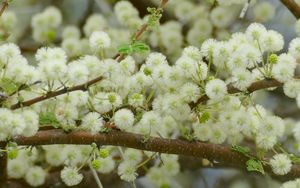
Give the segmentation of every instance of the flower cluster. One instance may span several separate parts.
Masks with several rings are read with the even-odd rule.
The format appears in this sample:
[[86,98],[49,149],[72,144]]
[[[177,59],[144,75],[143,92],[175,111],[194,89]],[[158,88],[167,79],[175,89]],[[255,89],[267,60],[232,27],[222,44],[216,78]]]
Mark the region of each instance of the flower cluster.
[[[61,39],[60,47],[52,46],[39,48],[35,54],[35,62],[31,63],[22,55],[19,47],[11,42],[0,45],[0,141],[8,141],[18,135],[28,137],[33,135],[43,126],[63,129],[65,131],[85,131],[94,135],[114,129],[143,135],[146,144],[150,136],[168,138],[182,138],[218,144],[241,145],[245,139],[252,140],[258,151],[271,152],[282,142],[288,139],[300,145],[300,124],[288,119],[283,119],[264,106],[256,103],[255,94],[250,88],[258,82],[271,81],[282,83],[285,96],[295,99],[300,108],[300,81],[294,75],[297,68],[297,62],[300,58],[300,38],[296,38],[291,41],[287,53],[279,53],[284,47],[283,35],[273,30],[269,30],[259,23],[251,23],[244,32],[237,32],[231,35],[227,28],[232,24],[246,0],[218,0],[218,6],[205,5],[194,8],[196,2],[175,0],[171,4],[171,10],[179,21],[169,21],[149,32],[142,40],[148,41],[153,49],[148,53],[117,54],[120,44],[127,44],[130,50],[138,38],[130,39],[130,33],[146,23],[147,17],[141,19],[137,10],[129,1],[120,1],[115,4],[114,12],[123,29],[110,27],[107,19],[101,14],[90,15],[83,27],[83,33],[74,24],[63,27],[61,36],[57,36],[57,30],[62,22],[62,15],[56,7],[50,7],[32,18],[33,38],[39,43],[52,43],[56,39]],[[157,187],[172,186],[172,178],[179,173],[180,168],[177,155],[158,154],[129,148],[125,149],[118,147],[98,147],[93,144],[89,146],[55,145],[33,148],[15,147],[19,154],[8,161],[8,176],[14,178],[23,178],[30,186],[40,186],[44,183],[49,167],[64,167],[59,176],[68,187],[79,184],[83,178],[81,171],[84,166],[88,166],[99,173],[109,173],[116,170],[121,179],[133,183],[138,176],[137,170],[151,160],[156,164],[147,171],[146,177]],[[288,154],[276,154],[269,162],[274,174],[284,175],[290,172],[293,162]],[[268,3],[261,3],[254,7],[254,15],[257,21],[267,21],[275,14]],[[15,22],[13,15],[6,14],[0,21],[9,30]],[[284,188],[297,184],[297,180],[283,185]],[[96,77],[99,81],[89,85]],[[11,20],[9,24],[5,25],[4,20]],[[60,95],[50,96],[58,91]],[[297,22],[296,31],[300,29]],[[182,36],[185,29],[186,36]],[[24,103],[29,101],[33,104]]]
[[51,6],[44,10],[44,12],[36,14],[32,19],[31,25],[33,30],[33,36],[34,40],[40,43],[46,43],[53,42],[55,39],[57,35],[57,30],[60,25],[61,25],[62,21],[62,15],[59,9],[53,6]]

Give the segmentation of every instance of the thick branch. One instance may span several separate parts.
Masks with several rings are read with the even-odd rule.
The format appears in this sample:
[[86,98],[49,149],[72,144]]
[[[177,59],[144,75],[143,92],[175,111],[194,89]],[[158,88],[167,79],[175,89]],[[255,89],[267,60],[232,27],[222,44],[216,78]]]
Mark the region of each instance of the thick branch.
[[287,7],[290,11],[297,19],[300,18],[300,6],[293,0],[280,0],[282,3],[283,4]]
[[[191,156],[199,158],[206,158],[212,161],[216,161],[221,163],[225,166],[232,167],[245,170],[246,166],[245,164],[248,158],[238,153],[233,151],[229,148],[224,146],[214,144],[198,142],[190,142],[178,139],[168,139],[155,137],[151,137],[145,142],[144,136],[139,134],[130,133],[113,130],[107,133],[101,133],[94,135],[92,135],[87,132],[79,131],[67,133],[61,130],[47,130],[45,131],[40,131],[35,135],[31,137],[16,136],[13,140],[19,145],[40,145],[63,144],[88,145],[95,143],[98,145],[110,145],[119,146],[163,153]],[[295,165],[294,165],[290,173],[285,176],[277,177],[285,180],[294,179],[300,176],[300,167]],[[266,166],[265,168],[268,173],[275,177],[270,167]]]

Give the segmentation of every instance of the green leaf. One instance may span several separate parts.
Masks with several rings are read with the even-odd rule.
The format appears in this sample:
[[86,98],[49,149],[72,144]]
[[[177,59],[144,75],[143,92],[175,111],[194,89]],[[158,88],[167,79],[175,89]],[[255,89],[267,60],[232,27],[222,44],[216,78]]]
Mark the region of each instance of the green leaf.
[[250,148],[236,145],[233,145],[232,148],[232,150],[245,155],[249,153],[250,152]]
[[0,80],[0,88],[8,95],[9,95],[17,91],[20,85],[21,84],[16,83],[12,80],[5,78],[4,78]]
[[150,51],[150,47],[144,43],[140,42],[135,42],[131,44],[124,44],[118,47],[118,51],[120,54],[127,55],[137,52],[135,53],[146,53]]
[[248,172],[249,171],[254,171],[259,172],[263,174],[265,174],[262,163],[259,160],[255,159],[251,158],[253,159],[249,159],[246,163]]
[[210,117],[210,113],[208,112],[204,112],[200,117],[199,121],[200,123],[204,123],[208,121]]
[[60,124],[55,115],[53,112],[44,112],[46,113],[41,113],[39,117],[39,124],[42,125],[50,125],[56,128],[57,128],[61,125]]
[[292,155],[291,157],[290,155],[290,160],[295,164],[300,165],[300,157],[299,157]]
[[118,47],[118,51],[119,53],[124,55],[128,55],[134,52],[134,51],[131,45],[129,44],[124,44]]
[[102,133],[107,133],[111,130],[110,129],[106,127],[102,127],[100,131]]
[[132,44],[133,51],[139,53],[148,53],[150,51],[150,47],[146,44],[141,42],[136,42]]

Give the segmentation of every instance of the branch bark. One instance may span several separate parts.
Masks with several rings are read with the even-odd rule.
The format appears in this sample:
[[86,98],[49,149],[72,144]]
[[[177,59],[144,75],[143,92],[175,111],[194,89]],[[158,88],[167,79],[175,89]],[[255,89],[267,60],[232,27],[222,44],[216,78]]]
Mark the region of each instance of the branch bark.
[[[113,130],[112,130],[107,133],[99,133],[95,135],[92,135],[87,132],[77,131],[67,133],[61,130],[46,130],[44,131],[40,131],[35,135],[31,137],[16,136],[12,140],[19,145],[41,145],[64,144],[88,145],[95,143],[98,145],[109,145],[126,147],[162,153],[174,154],[197,157],[198,158],[205,158],[213,162],[221,163],[225,167],[231,167],[244,170],[246,169],[246,165],[247,157],[239,153],[232,151],[231,148],[225,146],[208,143],[198,142],[190,142],[178,139],[168,139],[156,137],[150,137],[145,143],[145,139],[143,135]],[[300,176],[300,166],[294,165],[289,173],[284,176],[278,176],[273,173],[270,166],[265,166],[265,169],[270,175],[283,180],[289,180],[294,179]]]
[[300,18],[300,6],[293,0],[280,0],[283,5],[287,7],[290,11],[297,19]]
[[23,102],[19,102],[11,106],[11,109],[14,110],[25,106],[29,106],[42,101],[67,93],[80,90],[85,91],[89,88],[88,87],[102,80],[102,77],[100,76],[87,82],[83,84],[77,85],[73,87],[68,88],[64,88],[60,90],[46,93],[47,94],[28,100]]
[[0,18],[4,12],[8,7],[9,3],[8,4],[8,0],[3,0],[2,2],[2,6],[0,10]]
[[[283,85],[283,84],[278,81],[274,79],[270,79],[266,78],[266,79],[254,82],[247,90],[246,92],[251,93],[258,90],[270,88],[275,87],[279,87]],[[198,104],[206,102],[209,99],[207,95],[205,95],[201,97],[195,103],[191,103],[190,106],[193,108],[197,106]],[[230,84],[226,86],[229,94],[230,94],[240,93],[244,91],[242,91],[232,86],[234,85]]]

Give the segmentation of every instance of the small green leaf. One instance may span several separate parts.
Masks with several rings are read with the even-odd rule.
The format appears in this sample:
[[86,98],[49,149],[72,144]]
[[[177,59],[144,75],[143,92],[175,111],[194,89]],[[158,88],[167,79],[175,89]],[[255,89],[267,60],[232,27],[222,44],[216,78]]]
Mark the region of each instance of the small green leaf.
[[136,42],[132,44],[133,51],[139,53],[148,53],[150,51],[150,47],[146,44],[141,42]]
[[249,159],[246,163],[248,172],[249,171],[254,171],[259,172],[263,174],[265,174],[262,163],[259,160],[255,159],[251,158],[253,159]]
[[110,129],[106,127],[102,127],[100,131],[102,133],[107,133],[111,130]]
[[12,80],[5,78],[4,78],[0,80],[0,88],[8,95],[9,95],[17,91],[20,85],[21,84],[16,83]]
[[291,157],[290,155],[290,160],[295,164],[300,165],[300,157],[299,157],[292,155]]
[[208,121],[210,117],[210,113],[208,112],[204,112],[200,117],[199,121],[200,123],[204,123]]
[[249,153],[250,152],[250,148],[236,145],[233,145],[232,148],[232,150],[240,153],[244,154],[244,155]]
[[131,45],[129,44],[124,44],[118,47],[118,51],[119,53],[124,55],[128,55],[132,53],[133,53],[133,49]]
[[60,124],[55,115],[53,112],[44,112],[46,113],[41,113],[39,117],[39,124],[42,125],[50,125],[56,128],[57,128],[61,125]]

